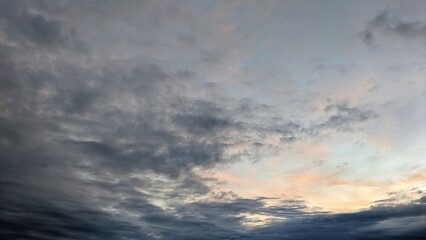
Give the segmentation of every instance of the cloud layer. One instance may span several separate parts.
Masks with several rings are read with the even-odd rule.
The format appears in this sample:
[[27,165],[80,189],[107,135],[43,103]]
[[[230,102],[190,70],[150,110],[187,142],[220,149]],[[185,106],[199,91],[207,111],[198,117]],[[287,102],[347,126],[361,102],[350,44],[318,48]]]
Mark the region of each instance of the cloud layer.
[[[244,164],[255,164],[277,156],[284,150],[291,152],[295,144],[311,144],[335,140],[335,136],[363,136],[366,143],[388,112],[379,110],[380,101],[363,102],[349,96],[341,97],[339,88],[348,89],[336,81],[336,97],[327,95],[329,83],[325,81],[318,87],[303,75],[290,77],[303,79],[297,83],[280,73],[286,94],[271,88],[279,88],[274,79],[274,71],[265,65],[269,50],[259,47],[259,42],[277,42],[276,31],[271,31],[266,23],[285,30],[285,20],[274,9],[292,9],[291,3],[217,2],[179,1],[175,2],[139,1],[121,3],[97,1],[84,2],[66,1],[57,2],[1,1],[0,9],[0,238],[10,239],[289,239],[339,238],[344,239],[419,239],[425,236],[426,207],[422,190],[398,203],[393,202],[352,213],[335,213],[306,202],[302,196],[275,197],[267,194],[254,197],[226,190],[227,179],[214,178],[216,172],[233,167],[245,172]],[[393,34],[402,37],[421,38],[425,29],[422,22],[395,20],[386,11],[367,21],[361,40],[370,46],[378,43],[377,34]],[[417,174],[423,170],[421,166],[406,165],[408,174]],[[261,179],[269,173],[259,170],[252,178]],[[416,185],[422,181],[412,180]]]

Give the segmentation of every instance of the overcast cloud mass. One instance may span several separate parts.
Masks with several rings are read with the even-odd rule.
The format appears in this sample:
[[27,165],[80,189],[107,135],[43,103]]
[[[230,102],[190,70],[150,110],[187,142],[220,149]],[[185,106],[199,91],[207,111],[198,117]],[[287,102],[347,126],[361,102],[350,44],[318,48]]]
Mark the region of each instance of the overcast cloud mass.
[[24,1],[0,0],[0,239],[68,240],[211,239],[299,239],[426,239],[426,14],[426,1],[237,1],[95,1]]

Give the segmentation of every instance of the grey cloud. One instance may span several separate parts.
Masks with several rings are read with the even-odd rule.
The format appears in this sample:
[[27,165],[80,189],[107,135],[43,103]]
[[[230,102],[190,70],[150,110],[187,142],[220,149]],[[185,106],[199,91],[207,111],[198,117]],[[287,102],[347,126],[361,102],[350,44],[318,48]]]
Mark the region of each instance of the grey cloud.
[[[0,179],[1,199],[0,236],[9,239],[148,239],[156,237],[182,239],[191,237],[190,229],[201,228],[200,233],[192,235],[200,239],[207,232],[218,232],[211,239],[234,231],[220,228],[210,221],[195,221],[181,218],[153,204],[158,199],[174,200],[179,206],[184,199],[207,194],[210,190],[205,181],[191,172],[194,167],[209,168],[235,160],[226,156],[225,145],[221,140],[230,133],[216,130],[236,127],[232,118],[221,106],[209,100],[185,95],[182,91],[192,91],[200,86],[190,79],[190,70],[171,68],[169,63],[142,56],[129,59],[104,59],[90,55],[91,49],[84,55],[74,55],[81,50],[72,46],[80,37],[66,21],[66,16],[49,15],[47,11],[32,11],[40,7],[31,4],[4,2],[10,12],[2,16],[6,26],[3,30],[13,47],[1,42],[1,84],[6,87],[0,90],[2,103],[0,122],[1,137],[0,146]],[[33,55],[33,50],[39,51],[40,57]]]
[[408,205],[398,205],[380,208],[373,208],[355,213],[341,214],[325,214],[321,216],[311,216],[300,219],[296,219],[283,223],[277,223],[267,227],[256,230],[251,233],[252,239],[328,239],[332,238],[349,239],[422,239],[426,233],[420,223],[426,220],[425,205],[413,204]]
[[[222,38],[218,44],[212,41],[223,26],[212,26],[210,19],[198,22],[191,12],[177,3],[135,2],[117,3],[97,1],[81,2],[68,1],[56,2],[2,1],[0,5],[2,38],[0,46],[0,238],[11,239],[250,239],[263,239],[283,234],[282,229],[291,229],[289,237],[301,238],[304,231],[311,226],[325,232],[341,219],[353,225],[358,223],[347,220],[353,217],[368,222],[364,215],[340,215],[324,217],[325,212],[310,210],[303,201],[285,200],[273,207],[266,206],[263,198],[248,199],[239,197],[233,193],[215,193],[214,201],[201,201],[213,194],[208,183],[218,180],[199,177],[194,171],[195,167],[210,170],[251,156],[257,158],[255,151],[269,146],[260,142],[266,134],[279,133],[285,143],[320,136],[328,131],[347,131],[377,116],[373,111],[339,104],[328,106],[323,118],[306,125],[297,121],[286,121],[282,124],[260,124],[260,120],[275,117],[271,107],[250,99],[236,100],[214,91],[212,85],[197,75],[206,62],[211,67],[220,62],[229,49],[235,49],[234,38]],[[289,228],[285,222],[257,230],[249,230],[243,227],[244,217],[240,214],[258,214],[291,219]],[[254,151],[229,152],[230,146],[245,145],[255,146]],[[189,59],[179,59],[178,50],[188,52]],[[411,213],[401,214],[405,217],[422,217]],[[387,220],[386,215],[373,223]],[[367,231],[380,230],[380,225],[376,227]],[[183,28],[176,32],[169,29]]]
[[200,115],[202,116],[186,115],[179,115],[173,120],[179,125],[180,125],[184,127],[189,131],[195,134],[203,134],[211,132],[215,130],[221,129],[225,129],[227,127],[231,126],[230,122],[224,119],[219,118],[212,116]]
[[68,92],[63,95],[59,95],[55,98],[51,100],[63,105],[66,112],[73,113],[81,113],[86,111],[90,109],[90,108],[94,103],[96,99],[98,94],[95,92],[88,90],[82,90],[78,91],[74,92],[76,93]]
[[369,21],[365,30],[361,34],[362,41],[367,45],[372,47],[377,46],[381,41],[377,39],[377,35],[382,34],[394,34],[394,35],[406,38],[421,38],[426,36],[426,25],[419,21],[407,21],[391,15],[388,11],[382,11],[371,20]]
[[370,110],[362,110],[354,107],[350,107],[346,104],[336,104],[338,105],[332,104],[334,105],[328,105],[325,109],[326,112],[330,112],[334,109],[336,110],[334,114],[329,117],[326,121],[322,123],[317,126],[319,128],[332,128],[337,129],[348,128],[352,123],[362,122],[379,117],[374,111]]
[[366,31],[362,33],[362,41],[367,45],[371,47],[372,47],[376,46],[376,44],[374,36],[372,32],[368,30],[366,30]]
[[352,107],[345,103],[329,104],[324,110],[325,118],[316,121],[309,125],[305,125],[293,122],[288,122],[277,127],[273,130],[281,135],[281,141],[287,143],[298,141],[303,139],[321,137],[333,131],[351,131],[364,122],[370,120],[377,118],[378,114],[374,111],[370,109],[364,110],[356,107]]
[[120,238],[133,239],[150,239],[139,227],[135,226],[128,222],[116,219],[113,215],[94,209],[88,207],[83,204],[69,198],[63,199],[56,197],[49,201],[35,197],[27,190],[18,192],[24,185],[7,185],[2,181],[2,191],[7,191],[8,194],[2,196],[0,210],[1,214],[0,219],[0,237],[7,239],[112,239]]
[[35,13],[28,2],[22,1],[3,1],[0,6],[2,18],[4,24],[2,30],[4,35],[8,40],[13,42],[16,44],[32,46],[34,44],[39,47],[52,48],[62,47],[71,48],[81,51],[87,49],[83,42],[78,38],[74,29],[63,24],[64,23],[56,19],[48,17],[40,13]]
[[276,129],[282,136],[280,139],[284,142],[290,143],[301,139],[303,130],[304,132],[304,128],[299,124],[297,124],[293,122],[291,122],[281,125]]
[[[300,200],[285,200],[279,205],[271,207],[265,206],[262,202],[264,198],[252,199],[245,199],[234,196],[230,199],[218,197],[215,202],[197,202],[179,206],[175,211],[166,211],[152,204],[143,197],[124,197],[118,205],[112,205],[115,210],[128,212],[133,215],[135,219],[119,220],[118,215],[114,217],[109,214],[88,208],[69,198],[56,198],[53,205],[49,205],[45,202],[20,194],[22,205],[11,204],[3,197],[0,218],[3,229],[1,233],[3,237],[9,238],[42,239],[114,239],[118,238],[135,239],[154,239],[154,237],[162,239],[283,239],[327,239],[333,237],[344,239],[421,239],[425,233],[421,222],[425,222],[426,210],[423,203],[413,203],[406,205],[397,205],[382,207],[374,207],[360,212],[344,214],[332,214],[325,212],[310,211]],[[266,226],[249,230],[242,227],[243,218],[240,213],[257,214],[279,217],[286,217],[285,221],[276,220]],[[12,188],[15,193],[21,186],[9,183],[2,183],[3,188]],[[114,190],[115,194],[123,192]]]
[[18,84],[13,80],[17,77],[18,73],[15,65],[10,61],[9,60],[10,54],[11,56],[10,50],[11,49],[7,47],[0,43],[0,77],[1,79],[0,84],[1,88],[0,92],[8,91],[12,91],[18,89]]

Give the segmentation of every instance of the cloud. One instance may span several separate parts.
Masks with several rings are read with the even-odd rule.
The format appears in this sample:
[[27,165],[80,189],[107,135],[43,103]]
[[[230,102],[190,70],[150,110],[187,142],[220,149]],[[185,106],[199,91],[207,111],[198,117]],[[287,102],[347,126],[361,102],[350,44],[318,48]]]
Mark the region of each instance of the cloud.
[[405,38],[421,38],[426,36],[426,25],[419,21],[409,21],[403,20],[397,17],[390,15],[390,13],[386,11],[379,12],[370,22],[369,20],[365,30],[361,34],[361,38],[364,43],[369,46],[373,47],[378,45],[379,43],[377,36],[389,34]]
[[[279,204],[271,207],[264,205],[263,198],[254,199],[230,198],[232,199],[220,198],[212,202],[197,202],[181,205],[173,211],[164,210],[150,203],[141,196],[124,198],[118,205],[113,205],[116,214],[112,215],[95,209],[87,209],[87,206],[69,198],[56,198],[53,205],[21,194],[20,205],[2,204],[0,220],[4,229],[1,233],[3,237],[12,238],[49,239],[113,239],[117,238],[138,239],[142,238],[147,239],[222,239],[226,238],[247,239],[307,239],[338,237],[345,239],[383,239],[383,237],[395,239],[420,239],[425,233],[421,222],[425,220],[425,206],[421,203],[415,203],[382,207],[374,207],[370,209],[354,213],[338,214],[311,211],[304,206],[303,202],[292,200],[283,201]],[[269,217],[284,217],[286,220],[275,220],[266,226],[250,230],[243,227],[242,223],[246,221],[244,214],[259,214]],[[127,213],[133,216],[133,220],[122,221],[117,214]],[[16,192],[16,185],[8,184]],[[2,203],[8,203],[3,198]]]
[[[286,143],[325,136],[330,132],[334,133],[361,128],[363,123],[377,117],[375,111],[345,104],[332,104],[322,111],[320,118],[307,122],[282,118],[271,106],[239,95],[231,96],[223,90],[227,83],[211,74],[212,69],[221,71],[241,53],[255,34],[241,34],[237,27],[229,27],[239,9],[237,3],[222,3],[219,13],[210,13],[206,4],[158,3],[154,1],[117,3],[97,1],[81,2],[68,1],[58,2],[2,1],[0,7],[0,238],[13,239],[261,239],[278,237],[286,228],[290,237],[308,236],[310,227],[326,232],[337,221],[337,227],[349,232],[347,225],[358,224],[351,217],[366,223],[370,215],[372,225],[360,224],[364,232],[385,231],[387,226],[396,224],[397,217],[384,210],[348,215],[335,215],[309,208],[302,200],[282,199],[272,207],[266,204],[267,197],[243,198],[234,193],[214,192],[213,185],[220,182],[197,174],[198,169],[212,171],[236,162],[251,159],[259,160],[259,152],[281,146],[262,142],[265,136],[276,134]],[[416,219],[423,216],[401,207],[401,216]],[[264,221],[273,225],[254,230],[244,226]],[[403,232],[391,233],[397,236],[415,232],[416,226],[411,226]],[[403,26],[394,31],[408,32],[408,26]],[[375,218],[373,213],[382,214],[382,218]],[[415,205],[417,213],[424,208]],[[271,11],[269,6],[261,11]]]
[[293,122],[288,122],[277,127],[275,131],[281,135],[281,141],[287,143],[303,140],[303,139],[320,137],[326,135],[330,132],[337,131],[337,132],[344,131],[351,131],[360,124],[366,121],[374,119],[379,116],[372,109],[365,110],[358,108],[349,106],[348,104],[342,103],[328,105],[324,110],[326,117],[313,122],[312,124],[305,126],[301,124]]
[[[69,200],[53,199],[49,202],[39,199],[35,199],[31,196],[25,195],[12,196],[7,194],[2,197],[1,204],[2,202],[0,222],[1,229],[0,236],[7,239],[106,239],[114,239],[118,238],[135,239],[151,239],[139,227],[135,226],[128,222],[117,220],[114,216],[103,211],[96,209],[87,208],[84,204]],[[12,191],[7,188],[5,190],[9,192]],[[2,185],[4,188],[4,181]],[[7,199],[12,197],[14,199]]]
[[336,237],[344,239],[421,239],[426,233],[419,223],[425,220],[425,205],[402,205],[382,208],[373,208],[355,213],[314,216],[295,220],[284,223],[279,223],[257,230],[252,233],[252,239],[281,239],[284,237],[288,239],[315,239],[322,238],[326,239]]
[[33,49],[39,47],[51,49],[58,49],[60,48],[67,49],[71,48],[75,50],[82,51],[87,50],[87,46],[84,45],[83,41],[79,39],[74,29],[56,18],[47,16],[39,12],[34,11],[30,4],[24,1],[17,1],[13,2],[9,1],[1,2],[1,11],[3,26],[2,32],[8,42],[14,45],[25,45]]
[[[242,142],[245,138],[230,134],[241,127],[228,109],[212,99],[198,97],[196,93],[205,91],[210,94],[210,86],[191,79],[193,69],[177,68],[172,64],[147,55],[125,58],[103,58],[93,53],[93,47],[100,40],[90,41],[82,31],[74,31],[72,14],[61,16],[51,13],[52,8],[61,11],[61,5],[46,7],[42,3],[16,2],[5,2],[2,17],[2,36],[6,36],[0,44],[2,78],[0,124],[0,177],[1,199],[0,236],[10,239],[131,239],[170,238],[175,235],[183,239],[188,238],[195,226],[202,229],[195,236],[202,237],[207,232],[232,233],[207,220],[191,220],[179,216],[168,208],[183,209],[185,202],[207,194],[211,189],[205,184],[206,180],[193,173],[194,168],[210,169],[234,161],[239,153],[228,154],[227,145]],[[78,47],[81,42],[88,50],[83,52]]]
[[330,104],[325,109],[326,112],[331,112],[335,110],[334,114],[328,117],[328,118],[325,122],[321,123],[316,126],[317,128],[321,128],[344,129],[348,129],[352,123],[357,123],[362,122],[379,117],[373,110],[362,110],[357,108],[351,107],[346,104]]

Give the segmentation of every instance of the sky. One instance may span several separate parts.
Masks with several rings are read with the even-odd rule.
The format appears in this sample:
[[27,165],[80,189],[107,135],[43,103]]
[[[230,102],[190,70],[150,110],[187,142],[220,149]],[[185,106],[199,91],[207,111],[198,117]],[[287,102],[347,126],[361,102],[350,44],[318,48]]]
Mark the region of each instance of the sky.
[[199,0],[103,1],[23,1],[0,0],[0,239],[82,240],[197,239],[293,240],[320,239],[426,239],[426,44],[426,1],[380,1],[376,0],[346,1]]

